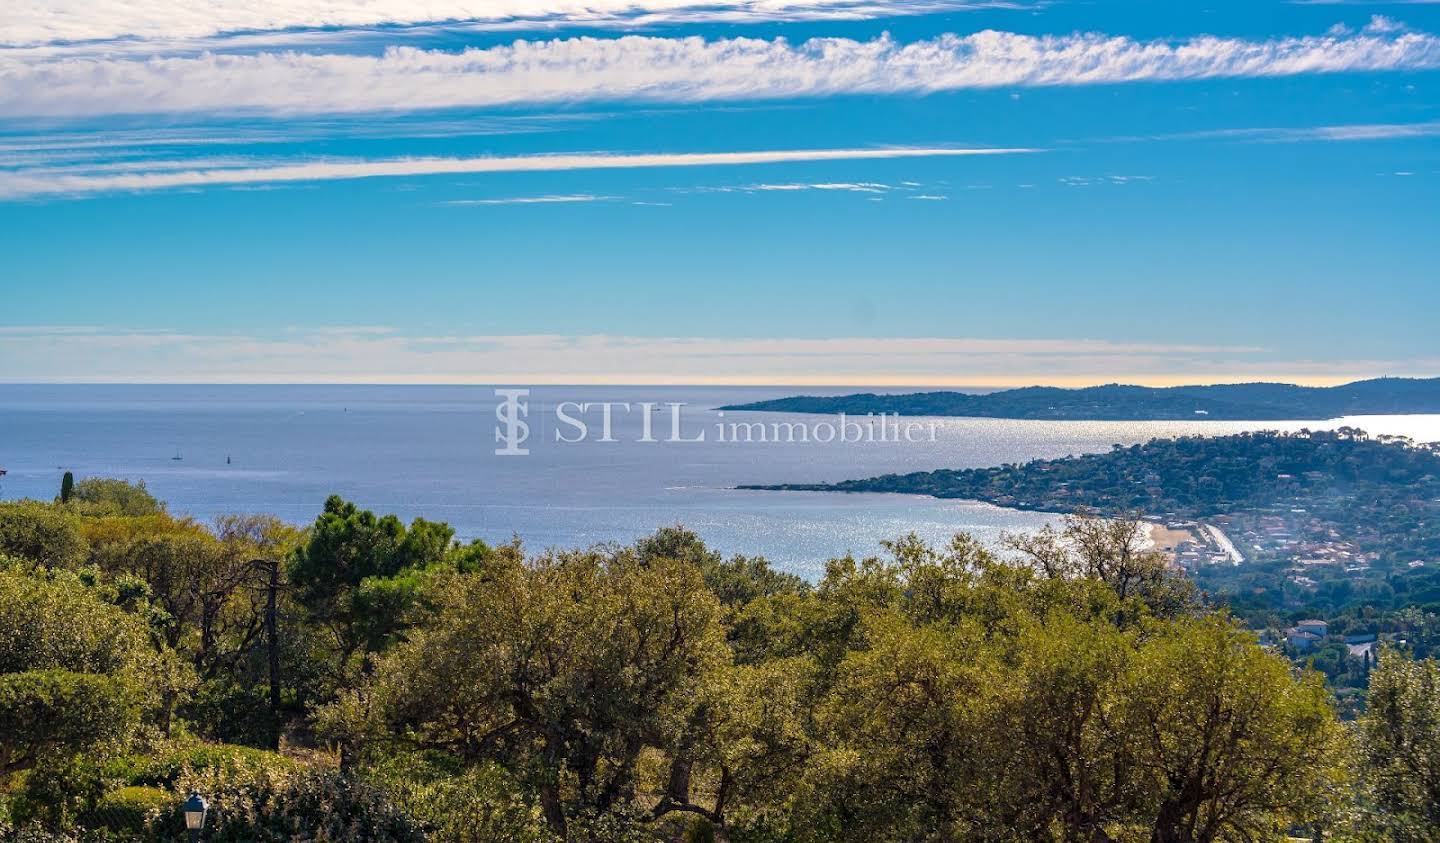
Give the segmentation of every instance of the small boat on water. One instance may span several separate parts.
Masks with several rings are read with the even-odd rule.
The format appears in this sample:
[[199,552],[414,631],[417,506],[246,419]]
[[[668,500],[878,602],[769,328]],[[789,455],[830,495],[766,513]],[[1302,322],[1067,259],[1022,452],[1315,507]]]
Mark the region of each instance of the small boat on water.
[[178,448],[175,454],[171,459],[174,461],[179,461],[183,460],[183,456]]

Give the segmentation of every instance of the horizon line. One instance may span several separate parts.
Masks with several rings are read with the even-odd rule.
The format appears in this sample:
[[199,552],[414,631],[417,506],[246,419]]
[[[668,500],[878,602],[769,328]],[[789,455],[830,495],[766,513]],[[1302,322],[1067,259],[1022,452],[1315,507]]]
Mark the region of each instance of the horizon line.
[[1409,380],[1416,381],[1440,379],[1440,375],[1379,375],[1370,376],[1300,377],[1211,376],[1183,377],[1058,378],[1051,381],[1004,381],[982,378],[967,380],[950,379],[939,381],[880,380],[864,382],[824,379],[805,381],[751,380],[701,377],[696,379],[664,378],[618,381],[587,379],[560,379],[544,376],[525,379],[498,378],[492,379],[449,377],[377,377],[338,379],[287,379],[283,380],[251,379],[102,379],[0,380],[0,387],[31,386],[288,386],[493,387],[672,387],[803,388],[899,389],[960,391],[967,388],[991,390],[1038,388],[1080,389],[1108,386],[1130,386],[1150,388],[1266,384],[1327,388],[1375,380]]

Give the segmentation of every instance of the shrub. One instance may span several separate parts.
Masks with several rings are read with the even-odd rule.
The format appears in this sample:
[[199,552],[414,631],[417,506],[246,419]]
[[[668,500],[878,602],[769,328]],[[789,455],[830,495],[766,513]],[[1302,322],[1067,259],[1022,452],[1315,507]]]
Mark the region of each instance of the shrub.
[[225,744],[192,744],[172,748],[153,755],[135,759],[129,780],[129,784],[171,788],[185,775],[214,771],[231,776],[255,776],[264,771],[287,773],[297,768],[296,762],[276,753],[249,747]]
[[49,567],[72,569],[86,561],[88,548],[81,532],[80,520],[73,514],[58,506],[31,501],[21,501],[0,504],[0,553],[22,557]]
[[149,493],[143,480],[135,483],[115,478],[85,478],[74,485],[72,499],[86,514],[103,515],[117,515],[130,517],[156,515],[164,512],[165,505]]
[[88,587],[75,575],[56,571],[51,575],[26,575],[20,572],[0,570],[0,673],[50,669],[60,669],[93,674],[134,673],[154,668],[155,656],[143,621],[104,601],[98,590]]
[[9,807],[14,822],[21,827],[60,829],[72,828],[80,815],[93,808],[107,792],[123,783],[123,779],[85,755],[76,755],[69,758],[54,758],[25,773],[12,793]]
[[100,839],[99,835],[91,835],[78,832],[59,832],[46,829],[36,824],[12,825],[0,819],[0,843],[91,843]]
[[[217,843],[288,841],[301,839],[317,843],[406,843],[426,840],[423,834],[381,790],[332,770],[311,769],[285,771],[272,765],[256,770],[242,768],[230,771],[220,767],[183,771],[176,783],[175,793],[199,793],[210,804],[205,839]],[[149,839],[180,842],[186,838],[179,803],[175,803],[171,810],[159,816],[149,829]]]
[[103,829],[123,836],[140,835],[146,833],[152,818],[174,809],[180,798],[174,793],[158,788],[139,786],[131,786],[118,789],[106,795],[92,808],[80,815],[80,824],[90,829]]
[[261,686],[247,688],[226,680],[204,683],[180,711],[203,737],[229,744],[242,744],[248,746],[269,746],[281,726],[271,710],[267,689]]
[[[52,761],[26,773],[10,801],[14,821],[24,828],[81,829],[127,839],[149,835],[152,818],[160,825],[174,813],[188,792],[179,783],[183,778],[212,776],[229,780],[250,780],[287,777],[297,769],[297,763],[275,753],[239,746],[189,743],[173,745],[151,755],[134,755],[106,759],[84,754]],[[158,819],[150,817],[151,809],[157,809]]]
[[485,764],[458,773],[437,765],[395,759],[372,773],[372,780],[384,788],[435,843],[559,843],[546,827],[537,801],[499,765]]
[[0,756],[16,767],[32,766],[51,757],[89,748],[124,737],[138,722],[134,696],[126,682],[107,676],[76,673],[60,670],[43,670],[0,674]]

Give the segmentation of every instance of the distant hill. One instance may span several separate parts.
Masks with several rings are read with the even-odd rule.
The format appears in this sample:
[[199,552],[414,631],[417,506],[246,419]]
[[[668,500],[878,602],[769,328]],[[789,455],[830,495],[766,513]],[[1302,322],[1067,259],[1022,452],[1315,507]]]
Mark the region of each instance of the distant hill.
[[1323,498],[1346,499],[1346,507],[1417,500],[1427,508],[1440,500],[1440,444],[1418,445],[1400,437],[1370,437],[1362,431],[1344,427],[1337,431],[1244,433],[1217,437],[1191,436],[1112,448],[1109,452],[985,468],[926,471],[825,484],[789,484],[739,487],[745,489],[902,493],[980,500],[1012,507],[1062,512],[1087,509],[1111,513],[1134,511],[1194,518],[1219,513],[1252,510],[1281,503],[1314,506]]
[[[1342,426],[1339,430],[1291,433],[1261,432],[1215,437],[1183,437],[1115,447],[1109,452],[976,469],[938,470],[822,484],[800,483],[738,487],[764,490],[904,493],[983,501],[1010,508],[1057,512],[1091,511],[1109,515],[1142,514],[1169,519],[1229,518],[1231,525],[1252,528],[1259,536],[1251,541],[1285,553],[1320,553],[1340,541],[1393,563],[1435,559],[1440,553],[1440,444],[1417,444],[1400,437],[1370,437],[1362,431]],[[1264,530],[1281,530],[1284,538],[1270,541]],[[1260,519],[1272,520],[1268,529]]]
[[887,395],[868,393],[839,396],[799,396],[728,406],[720,409],[804,413],[844,413],[855,415],[890,413],[911,416],[948,416],[1056,420],[1324,420],[1350,415],[1440,413],[1440,379],[1380,378],[1331,387],[1312,387],[1275,383],[1222,384],[1158,388],[1115,384],[1076,389],[1029,387],[979,395],[952,391]]

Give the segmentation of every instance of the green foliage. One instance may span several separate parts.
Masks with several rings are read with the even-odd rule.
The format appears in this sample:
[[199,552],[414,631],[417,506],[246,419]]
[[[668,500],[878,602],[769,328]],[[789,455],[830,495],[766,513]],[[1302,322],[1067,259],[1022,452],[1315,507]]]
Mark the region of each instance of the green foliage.
[[[983,500],[1005,506],[1056,512],[1096,512],[1123,519],[1135,513],[1171,520],[1215,520],[1244,550],[1246,565],[1203,564],[1191,556],[1192,573],[1200,587],[1222,598],[1254,627],[1270,625],[1275,614],[1302,610],[1301,616],[1330,617],[1349,610],[1391,609],[1440,603],[1440,572],[1433,564],[1416,569],[1410,564],[1440,557],[1440,447],[1343,427],[1333,431],[1261,432],[1225,436],[1158,439],[1101,453],[974,469],[929,471],[817,485],[793,484],[770,488],[897,492]],[[1298,566],[1299,559],[1331,560],[1328,564]]]
[[74,752],[123,738],[138,721],[136,694],[126,681],[108,676],[49,669],[0,674],[0,777],[31,766],[53,754]]
[[547,829],[536,796],[497,763],[485,763],[458,771],[406,755],[394,759],[370,773],[371,780],[388,793],[433,843],[558,843],[558,839]]
[[30,670],[56,669],[95,674],[139,672],[155,667],[156,658],[142,620],[103,600],[99,590],[86,586],[80,578],[61,572],[30,575],[0,571],[0,674]]
[[48,757],[118,740],[138,724],[141,714],[158,703],[157,690],[164,685],[161,675],[163,656],[153,650],[141,620],[108,603],[73,575],[63,573],[26,575],[0,571],[0,781],[13,772],[34,766]]
[[116,478],[85,478],[74,484],[72,498],[64,498],[62,487],[62,499],[72,502],[82,511],[91,515],[111,515],[133,517],[157,515],[164,512],[165,506],[148,491],[143,480],[135,483]]
[[687,825],[683,838],[683,843],[715,843],[715,832],[713,824],[708,820],[702,817],[697,817]]
[[1345,428],[1336,431],[1262,432],[1216,437],[1197,436],[1155,440],[1102,453],[989,468],[935,471],[843,482],[827,488],[852,491],[895,491],[995,501],[1056,511],[1072,511],[1080,505],[1111,514],[1140,510],[1193,517],[1241,509],[1252,509],[1284,501],[1308,501],[1342,494],[1381,495],[1381,510],[1440,487],[1440,455],[1430,448],[1403,441],[1371,439],[1361,431]]
[[718,605],[695,566],[664,558],[640,559],[635,553],[590,551],[547,555],[532,561],[490,566],[485,575],[452,575],[435,596],[437,607],[433,621],[415,632],[378,664],[375,677],[362,696],[334,707],[326,721],[332,730],[374,734],[404,729],[424,746],[443,748],[472,764],[495,756],[500,751],[518,754],[535,772],[535,783],[551,830],[562,835],[573,817],[589,815],[594,823],[625,807],[635,788],[638,758],[643,749],[671,747],[680,742],[708,682],[714,681],[727,659]]
[[227,744],[242,744],[250,746],[268,746],[281,725],[277,720],[278,714],[270,710],[267,689],[257,684],[242,684],[229,677],[221,677],[202,683],[180,708],[181,714],[202,732],[204,737]]
[[115,835],[138,836],[147,833],[154,817],[174,810],[177,800],[177,794],[157,788],[140,786],[126,786],[106,794],[94,806],[79,817],[80,824],[86,828],[103,829]]
[[461,573],[476,573],[482,571],[486,563],[494,553],[493,549],[482,540],[477,539],[465,544],[456,544],[450,551],[447,558],[448,564]]
[[63,474],[59,498],[60,503],[68,503],[72,500],[74,493],[75,480],[72,472],[68,471]]
[[219,543],[207,534],[183,528],[179,531],[151,534],[104,548],[102,565],[110,572],[127,574],[141,578],[150,586],[150,599],[164,612],[163,635],[167,644],[173,648],[185,643],[192,645],[199,643],[187,640],[188,636],[200,635],[200,622],[206,611],[206,597],[228,573]]
[[52,758],[24,774],[11,802],[12,816],[22,824],[62,830],[80,827],[131,833],[148,830],[136,826],[153,806],[168,814],[189,794],[177,790],[183,778],[202,773],[231,778],[255,778],[267,773],[285,775],[300,769],[295,761],[273,753],[237,746],[176,742],[145,755],[109,755],[92,753]]
[[[916,841],[1221,841],[1338,831],[1353,789],[1344,767],[1349,746],[1318,672],[1300,673],[1202,602],[1186,581],[1140,543],[1136,525],[1083,518],[994,550],[965,535],[937,548],[910,536],[887,544],[884,556],[830,560],[815,586],[751,558],[724,558],[684,528],[665,528],[631,546],[525,555],[519,545],[456,544],[447,525],[377,516],[335,497],[305,534],[267,518],[222,518],[212,529],[151,507],[0,504],[0,521],[29,553],[0,558],[0,754],[9,776],[0,796],[1,837],[184,840],[178,806],[193,789],[212,802],[208,840],[417,840],[534,843]],[[1440,754],[1440,667],[1387,654],[1375,671],[1370,710],[1360,727],[1358,837],[1431,840]],[[1415,609],[1402,626],[1419,647],[1440,641],[1440,615]],[[41,537],[70,535],[69,569],[39,565],[32,554],[55,558]],[[1318,669],[1355,673],[1337,642],[1314,654]],[[1358,613],[1335,624],[1337,635],[1400,621]],[[198,736],[284,747],[287,754],[196,741]]]
[[76,755],[57,755],[42,759],[39,765],[18,777],[10,803],[11,816],[21,825],[33,825],[53,829],[66,829],[74,827],[78,818],[92,809],[110,791],[127,783],[125,771],[115,762],[100,761],[94,752]]
[[1362,774],[1367,785],[1367,824],[1395,840],[1440,841],[1440,664],[1432,659],[1412,661],[1403,654],[1392,650],[1383,652],[1371,675],[1368,708],[1359,725],[1362,754]]
[[[177,712],[197,723],[203,737],[273,746],[283,714],[259,683],[269,674],[268,650],[273,646],[287,667],[294,667],[296,638],[293,623],[280,636],[281,617],[295,614],[283,580],[283,558],[293,545],[296,531],[272,518],[260,516],[232,516],[219,519],[213,532],[191,521],[159,513],[134,517],[102,516],[86,519],[92,559],[117,590],[114,601],[138,611],[147,603],[148,621],[163,642],[188,661],[195,678],[179,701]],[[272,578],[276,595],[276,641],[269,641],[266,619]],[[290,675],[298,678],[302,672],[291,669]]]
[[796,575],[774,570],[763,558],[750,558],[739,556],[726,560],[718,553],[707,548],[700,537],[692,531],[679,526],[660,529],[636,543],[635,553],[642,562],[657,560],[681,561],[694,565],[702,571],[707,586],[725,607],[734,609],[761,597],[785,594],[802,594],[808,591],[808,584]]
[[296,557],[292,575],[307,605],[330,608],[330,604],[370,578],[392,577],[409,569],[428,567],[442,561],[449,549],[454,532],[446,524],[416,519],[409,529],[394,514],[380,517],[336,496],[330,496],[311,530],[308,540]]
[[299,766],[294,760],[273,752],[240,745],[204,743],[181,743],[148,755],[131,758],[123,766],[125,781],[132,785],[175,789],[183,776],[195,771],[218,771],[223,774],[243,777],[256,775],[261,771],[292,772]]
[[1296,682],[1284,660],[1262,652],[1248,636],[1220,618],[1195,619],[1169,598],[1158,573],[1145,570],[1143,557],[1122,565],[1126,534],[1078,522],[1061,545],[1037,545],[1051,566],[1015,568],[961,542],[944,553],[907,540],[892,545],[893,560],[848,560],[831,566],[815,597],[821,607],[791,606],[796,623],[818,627],[800,652],[772,670],[756,668],[756,690],[731,751],[737,789],[736,825],[806,840],[1050,839],[1253,839],[1324,818],[1316,793],[1329,793],[1343,758],[1344,739],[1317,676]]
[[30,501],[0,503],[0,553],[21,557],[47,567],[73,569],[85,562],[87,546],[81,532],[80,519],[60,506]]
[[[356,779],[322,768],[281,769],[269,766],[261,768],[210,768],[184,771],[176,783],[175,794],[199,793],[211,805],[206,825],[205,840],[220,843],[277,843],[302,839],[319,843],[405,843],[426,840],[422,832],[380,791]],[[150,828],[149,838],[158,841],[181,841],[187,839],[178,802]]]
[[105,834],[85,831],[55,831],[38,824],[23,824],[17,827],[0,817],[0,843],[109,843]]
[[[416,518],[408,528],[394,515],[378,516],[336,496],[331,496],[309,533],[307,542],[297,550],[288,573],[298,598],[317,623],[330,634],[334,677],[342,681],[351,674],[354,655],[381,651],[406,627],[419,598],[422,574],[443,565],[452,555],[453,530],[447,524]],[[475,567],[485,555],[484,546],[472,546],[454,554],[459,565]]]
[[1311,673],[1296,682],[1283,658],[1259,650],[1249,636],[1217,618],[1181,622],[1170,634],[1155,637],[1141,649],[1128,680],[1120,731],[1132,740],[1143,775],[1139,780],[1142,825],[1167,833],[1161,839],[1180,840],[1200,829],[1210,839],[1250,839],[1278,835],[1291,826],[1324,818],[1324,807],[1317,801],[1339,777],[1347,748],[1319,675]]

